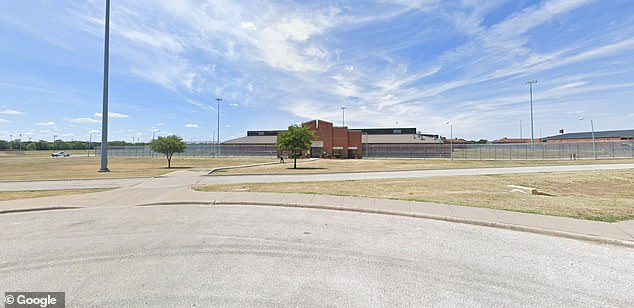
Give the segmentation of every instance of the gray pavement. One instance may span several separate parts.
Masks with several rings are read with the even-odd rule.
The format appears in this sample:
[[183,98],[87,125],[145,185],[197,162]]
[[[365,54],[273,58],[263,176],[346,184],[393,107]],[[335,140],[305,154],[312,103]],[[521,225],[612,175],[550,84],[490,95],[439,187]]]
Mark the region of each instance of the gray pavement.
[[358,180],[381,179],[412,178],[447,176],[483,175],[525,173],[554,172],[581,171],[606,170],[634,169],[634,164],[600,164],[596,165],[577,165],[555,166],[513,167],[491,168],[453,169],[431,170],[399,171],[373,172],[340,173],[324,174],[303,174],[281,175],[218,175],[206,177],[199,182],[202,184],[226,184],[249,183],[287,182],[324,181]]
[[[251,206],[212,206],[194,205],[126,207],[112,205],[75,210],[0,215],[0,233],[2,237],[2,257],[0,261],[0,291],[64,291],[68,307],[127,307],[150,306],[156,307],[267,306],[425,307],[430,306],[463,307],[479,306],[490,307],[574,307],[595,306],[633,307],[634,303],[631,287],[634,283],[634,249],[591,243],[535,234],[423,219],[310,209]],[[313,202],[341,205],[345,202],[315,196]],[[389,207],[402,210],[397,202]],[[264,194],[257,197],[272,201]],[[370,206],[382,206],[378,200]]]
[[107,188],[125,187],[137,184],[147,180],[147,178],[121,178],[117,179],[85,179],[63,180],[47,180],[25,181],[0,181],[0,191],[50,190],[71,189]]
[[[245,179],[249,176],[206,176],[207,171],[177,171],[161,177],[140,179],[129,179],[133,185],[110,191],[70,196],[61,196],[0,202],[0,213],[10,213],[48,208],[65,207],[91,208],[96,207],[126,207],[142,205],[189,204],[215,205],[232,204],[255,204],[277,206],[300,207],[379,213],[426,218],[532,232],[634,247],[634,223],[630,221],[615,223],[609,223],[478,208],[421,202],[389,200],[335,196],[273,193],[225,192],[198,192],[190,189],[191,184],[206,183],[211,179]],[[443,170],[433,170],[417,173],[438,175],[457,174],[492,174],[489,172],[532,172],[613,169],[622,168],[634,168],[634,164],[616,165],[566,166],[513,168]],[[382,172],[378,173],[361,173],[357,175],[371,175],[413,174],[410,172]],[[311,178],[316,175],[300,175]],[[332,174],[333,178],[342,174]]]
[[523,167],[485,168],[431,170],[401,171],[371,172],[317,174],[269,175],[208,175],[210,170],[194,170],[178,171],[165,175],[153,178],[98,179],[78,180],[32,181],[0,181],[0,191],[42,190],[89,188],[100,188],[125,187],[152,182],[176,183],[173,185],[210,184],[264,183],[287,182],[322,181],[354,180],[412,178],[446,176],[484,175],[499,174],[581,171],[634,169],[634,164],[599,164],[594,165],[545,166]]

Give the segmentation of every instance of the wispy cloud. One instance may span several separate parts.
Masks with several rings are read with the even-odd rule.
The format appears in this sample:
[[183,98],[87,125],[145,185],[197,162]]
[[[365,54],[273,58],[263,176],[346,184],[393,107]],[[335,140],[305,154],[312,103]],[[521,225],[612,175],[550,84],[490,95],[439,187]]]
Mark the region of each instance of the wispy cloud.
[[10,109],[8,110],[0,111],[0,114],[11,115],[23,115],[27,113],[15,110],[10,110]]
[[185,127],[190,128],[197,128],[200,126],[197,124],[186,124]]
[[5,119],[0,118],[0,123],[8,123],[11,122]]
[[101,123],[101,121],[90,118],[85,118],[79,117],[81,118],[73,118],[65,119],[68,121],[73,123],[82,124],[97,123]]
[[42,126],[51,126],[55,125],[55,122],[50,121],[48,122],[39,122],[35,125]]
[[[109,119],[110,118],[129,118],[129,115],[113,112],[108,112]],[[101,118],[103,114],[104,113],[96,113],[95,112],[94,117],[99,118]]]

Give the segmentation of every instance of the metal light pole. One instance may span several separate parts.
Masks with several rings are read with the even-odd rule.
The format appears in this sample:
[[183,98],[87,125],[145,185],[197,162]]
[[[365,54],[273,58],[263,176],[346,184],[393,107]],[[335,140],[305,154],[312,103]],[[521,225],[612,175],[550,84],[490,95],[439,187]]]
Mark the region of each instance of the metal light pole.
[[90,157],[90,151],[92,148],[92,135],[95,133],[90,133],[89,136],[88,152],[88,157]]
[[530,80],[525,83],[529,85],[530,98],[530,102],[531,122],[531,145],[533,151],[534,149],[534,133],[533,114],[533,109],[532,88],[533,84],[537,83],[539,81],[535,80]]
[[13,142],[12,134],[10,134],[10,138],[9,143],[10,150],[12,150],[12,140]]
[[217,132],[217,136],[216,141],[218,145],[219,143],[219,105],[222,100],[222,98],[216,98],[217,104],[217,129],[216,134]]
[[219,105],[222,100],[222,98],[216,98],[217,104],[217,126],[216,135],[217,133],[216,142],[216,149],[214,155],[214,156],[219,154],[219,145],[220,141],[219,136],[219,129],[220,125],[219,118]]
[[345,110],[348,108],[344,106],[341,107],[342,113],[342,126],[345,126]]
[[[592,138],[593,150],[593,155],[595,160],[597,160],[596,142],[595,136],[594,132],[593,121],[594,120],[590,119],[591,129]],[[579,118],[579,120],[584,120],[584,118]]]
[[108,136],[108,76],[109,54],[109,33],[110,11],[110,0],[106,0],[105,27],[104,59],[104,70],[103,93],[103,100],[102,123],[102,129],[101,136],[102,134],[101,151],[101,167],[97,172],[110,172],[107,166],[108,159],[107,158]]
[[18,138],[19,142],[19,149],[21,152],[21,144],[22,140],[21,142],[22,135],[20,132],[19,136],[19,140]]
[[[155,133],[158,132],[160,132],[160,130],[155,130],[154,132],[153,130],[152,141],[154,141],[155,137]],[[151,150],[151,157],[154,157],[154,151]]]
[[453,160],[453,124],[449,122],[445,123],[450,125],[450,160]]

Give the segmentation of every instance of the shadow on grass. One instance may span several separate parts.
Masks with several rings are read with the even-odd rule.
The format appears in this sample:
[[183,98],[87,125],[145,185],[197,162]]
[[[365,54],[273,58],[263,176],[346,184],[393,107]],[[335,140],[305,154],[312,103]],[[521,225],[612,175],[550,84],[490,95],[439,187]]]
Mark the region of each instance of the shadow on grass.
[[292,170],[325,170],[328,168],[318,167],[298,167],[296,168],[290,167],[285,169]]
[[183,166],[179,166],[177,167],[170,167],[172,168],[164,167],[163,167],[159,169],[168,170],[173,170],[186,169],[190,169],[195,167]]

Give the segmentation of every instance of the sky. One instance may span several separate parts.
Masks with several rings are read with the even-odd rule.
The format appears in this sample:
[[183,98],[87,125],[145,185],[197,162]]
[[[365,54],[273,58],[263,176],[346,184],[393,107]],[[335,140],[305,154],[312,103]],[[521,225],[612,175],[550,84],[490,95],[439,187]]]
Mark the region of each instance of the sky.
[[[218,111],[216,98],[222,98],[219,107],[221,141],[246,135],[246,130],[283,129],[292,124],[319,118],[342,126],[345,105],[345,125],[351,128],[414,127],[424,133],[452,136],[471,140],[531,137],[531,119],[529,80],[538,80],[533,86],[534,137],[556,135],[561,128],[568,132],[590,131],[590,119],[596,131],[634,128],[634,3],[630,0],[591,1],[587,0],[524,1],[520,0],[415,0],[337,1],[111,0],[109,92],[109,140],[148,141],[155,135],[177,134],[188,141],[212,141],[216,133]],[[0,2],[0,139],[32,139],[95,140],[100,139],[103,79],[105,0],[4,0]]]

